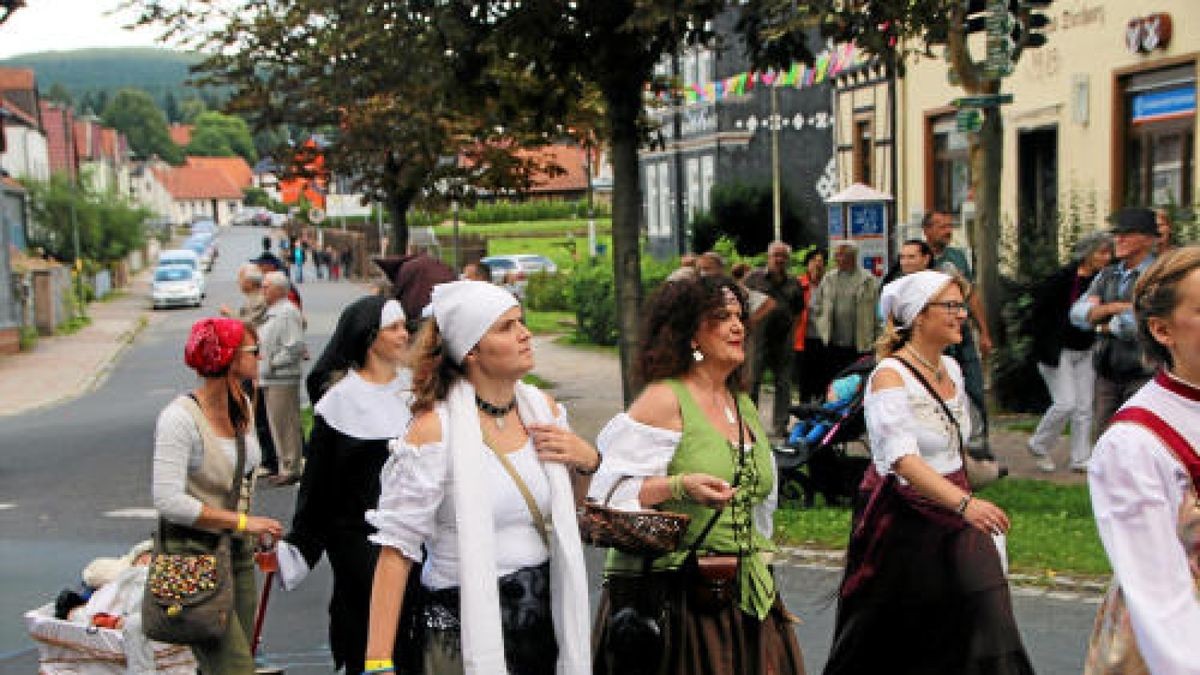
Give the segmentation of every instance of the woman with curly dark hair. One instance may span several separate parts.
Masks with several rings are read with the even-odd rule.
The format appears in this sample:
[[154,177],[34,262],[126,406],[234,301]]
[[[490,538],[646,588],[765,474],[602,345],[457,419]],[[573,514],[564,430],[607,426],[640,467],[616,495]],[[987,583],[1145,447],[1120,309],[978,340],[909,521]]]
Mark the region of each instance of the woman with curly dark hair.
[[[775,472],[768,436],[749,397],[743,391],[747,310],[745,293],[727,277],[707,277],[666,283],[649,301],[638,364],[640,381],[646,386],[627,413],[621,413],[607,424],[597,440],[604,458],[588,496],[624,510],[659,508],[692,516],[680,550],[654,559],[611,550],[605,568],[606,585],[599,612],[593,659],[596,673],[695,673],[748,673],[804,673],[801,653],[768,564],[771,551],[771,520],[775,499]],[[691,595],[703,575],[691,571],[724,569],[730,592],[710,594],[703,606]],[[631,615],[654,623],[655,630],[628,630]]]

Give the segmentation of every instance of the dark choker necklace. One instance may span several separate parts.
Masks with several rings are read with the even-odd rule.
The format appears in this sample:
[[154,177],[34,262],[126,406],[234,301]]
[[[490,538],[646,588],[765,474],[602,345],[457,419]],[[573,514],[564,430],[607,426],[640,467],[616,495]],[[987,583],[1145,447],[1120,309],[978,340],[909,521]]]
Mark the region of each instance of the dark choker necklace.
[[501,406],[494,405],[483,399],[476,393],[475,400],[478,409],[488,415],[493,417],[498,427],[502,427],[504,417],[516,407],[516,399],[515,397],[506,404]]

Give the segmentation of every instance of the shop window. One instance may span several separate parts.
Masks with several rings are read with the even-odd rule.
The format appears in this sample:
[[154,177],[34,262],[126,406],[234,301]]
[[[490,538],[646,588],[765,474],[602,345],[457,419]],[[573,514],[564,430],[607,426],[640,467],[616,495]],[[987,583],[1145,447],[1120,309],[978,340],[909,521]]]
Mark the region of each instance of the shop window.
[[1160,206],[1193,204],[1194,164],[1194,137],[1196,90],[1194,65],[1188,65],[1132,75],[1122,80],[1125,117],[1123,128],[1125,161],[1115,169],[1123,172],[1123,203],[1128,204]]
[[932,164],[926,168],[930,189],[928,190],[929,208],[946,213],[959,214],[963,204],[968,198],[971,177],[968,149],[968,134],[957,131],[954,115],[948,115],[930,120],[930,159]]

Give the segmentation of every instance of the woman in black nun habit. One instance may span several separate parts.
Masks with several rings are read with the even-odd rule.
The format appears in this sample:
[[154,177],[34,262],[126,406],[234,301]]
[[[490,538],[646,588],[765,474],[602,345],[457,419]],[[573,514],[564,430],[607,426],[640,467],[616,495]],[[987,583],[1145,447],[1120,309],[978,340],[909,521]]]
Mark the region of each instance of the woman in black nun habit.
[[364,296],[344,309],[329,343],[306,380],[311,399],[316,402],[307,464],[299,490],[291,529],[279,546],[280,582],[286,590],[294,589],[325,554],[333,570],[333,590],[330,605],[330,644],[336,666],[353,675],[362,672],[366,641],[371,585],[378,547],[367,540],[374,529],[364,520],[364,512],[375,507],[380,493],[379,472],[389,454],[388,442],[405,434],[410,418],[410,373],[402,367],[409,339],[403,310],[398,302],[377,296]]

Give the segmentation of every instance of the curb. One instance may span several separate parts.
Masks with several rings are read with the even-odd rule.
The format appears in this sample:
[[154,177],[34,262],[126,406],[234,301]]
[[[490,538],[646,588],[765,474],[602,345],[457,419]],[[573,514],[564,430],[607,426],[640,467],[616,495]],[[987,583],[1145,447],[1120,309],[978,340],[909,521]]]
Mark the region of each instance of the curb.
[[114,365],[129,348],[134,340],[149,324],[149,318],[144,310],[137,314],[130,327],[121,333],[116,340],[118,347],[99,363],[92,374],[77,391],[60,398],[57,402],[69,399],[93,391],[101,385],[111,373]]
[[[1025,595],[1039,595],[1066,600],[1082,600],[1098,602],[1107,590],[1109,585],[1107,581],[1052,574],[1042,576],[1022,573],[1010,573],[1008,577],[1011,586]],[[840,571],[844,568],[845,551],[797,546],[781,546],[776,558],[776,564],[794,567]]]

